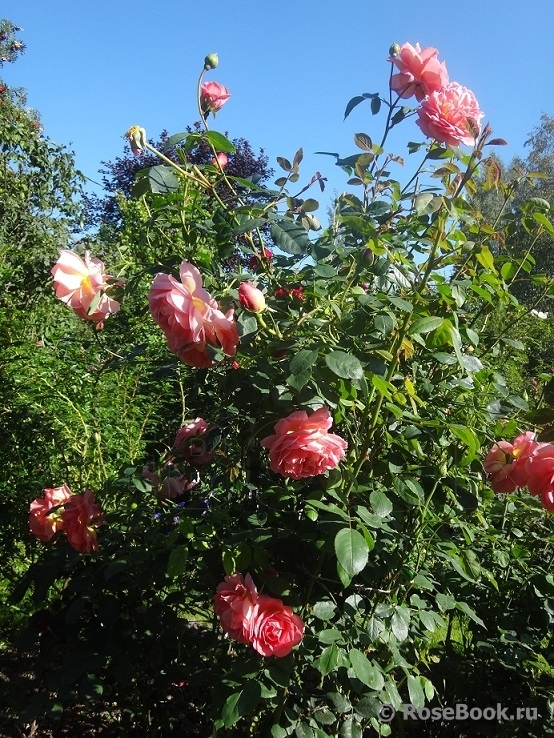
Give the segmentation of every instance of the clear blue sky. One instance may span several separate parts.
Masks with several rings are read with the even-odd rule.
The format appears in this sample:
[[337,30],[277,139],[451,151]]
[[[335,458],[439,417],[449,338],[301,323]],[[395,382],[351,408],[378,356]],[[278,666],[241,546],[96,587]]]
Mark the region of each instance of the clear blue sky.
[[[452,79],[472,89],[496,134],[510,143],[498,152],[506,160],[524,152],[524,143],[543,111],[554,116],[552,32],[554,27],[553,0],[466,0],[462,3],[404,0],[386,2],[371,0],[282,0],[278,2],[213,0],[207,3],[187,1],[105,0],[3,0],[0,13],[21,27],[27,51],[16,64],[3,66],[0,75],[10,84],[28,89],[29,104],[41,113],[46,135],[58,142],[72,145],[79,168],[92,179],[98,179],[99,162],[112,159],[123,152],[122,135],[132,123],[143,126],[153,138],[163,129],[176,133],[198,119],[194,91],[205,54],[218,51],[221,65],[207,77],[228,86],[232,96],[211,127],[249,140],[255,149],[264,148],[278,174],[275,156],[291,157],[301,145],[306,153],[300,182],[308,181],[316,169],[329,178],[329,192],[346,190],[346,179],[330,158],[313,155],[322,149],[348,155],[356,152],[352,134],[363,131],[378,139],[382,131],[383,116],[373,118],[362,105],[343,123],[344,106],[352,96],[365,92],[387,92],[389,66],[386,60],[391,42],[409,42],[438,48]],[[418,128],[409,121],[395,144],[394,153],[404,155],[407,140],[423,140]]]

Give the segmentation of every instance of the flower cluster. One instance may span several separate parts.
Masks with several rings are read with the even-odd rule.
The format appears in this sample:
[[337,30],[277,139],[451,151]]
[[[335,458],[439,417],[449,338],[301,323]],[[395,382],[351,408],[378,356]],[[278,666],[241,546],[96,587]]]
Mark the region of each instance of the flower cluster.
[[261,445],[269,449],[270,468],[285,477],[297,479],[316,476],[335,468],[344,457],[348,442],[338,436],[327,432],[333,423],[328,408],[321,407],[309,416],[305,411],[295,411],[274,426],[275,434],[262,439]]
[[105,290],[109,287],[108,280],[114,278],[104,274],[104,263],[96,258],[91,258],[90,253],[85,251],[84,260],[71,250],[61,250],[59,259],[51,270],[53,278],[56,297],[73,309],[78,316],[86,320],[94,321],[98,328],[102,328],[102,322],[111,314],[118,312],[120,308],[120,303],[105,294]]
[[219,309],[217,301],[211,297],[202,285],[202,279],[198,269],[188,262],[183,260],[180,267],[180,283],[171,275],[158,273],[153,282],[148,298],[152,316],[162,329],[167,339],[169,348],[184,363],[196,367],[212,367],[214,363],[206,348],[221,349],[227,356],[234,356],[239,339],[237,327],[233,318],[233,307],[224,314]]
[[400,48],[397,54],[388,58],[399,71],[391,76],[390,88],[402,98],[414,96],[421,104],[417,111],[418,118],[416,122],[425,135],[449,146],[458,146],[462,144],[474,146],[480,130],[480,122],[484,114],[480,109],[474,93],[456,82],[450,82],[444,62],[438,62],[438,51],[430,46],[422,50],[418,44],[414,45],[405,42]]
[[527,487],[530,493],[540,498],[543,505],[548,511],[554,511],[554,444],[538,442],[534,433],[528,431],[516,437],[512,443],[502,440],[495,443],[487,455],[483,463],[486,473],[490,476],[492,490],[498,493],[510,493],[519,488]]
[[92,491],[87,489],[83,494],[73,494],[67,485],[63,483],[62,487],[45,489],[43,498],[37,498],[30,503],[29,527],[31,532],[44,542],[49,542],[58,531],[64,532],[70,545],[79,552],[98,551],[96,530],[103,522],[101,509],[96,502]]
[[225,577],[223,582],[218,585],[214,599],[214,609],[223,629],[232,639],[251,646],[261,655],[267,657],[271,656],[284,657],[302,640],[304,629],[303,621],[287,606],[279,599],[259,594],[250,574],[245,577],[239,573]]

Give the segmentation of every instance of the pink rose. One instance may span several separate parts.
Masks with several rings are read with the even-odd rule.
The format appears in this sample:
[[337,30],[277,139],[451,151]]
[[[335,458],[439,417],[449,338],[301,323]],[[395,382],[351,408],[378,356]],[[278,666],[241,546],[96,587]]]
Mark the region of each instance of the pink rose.
[[201,89],[201,107],[204,112],[209,112],[216,113],[226,102],[231,96],[226,87],[216,82],[211,81],[202,84]]
[[316,476],[336,467],[344,456],[347,448],[347,442],[338,436],[327,432],[333,423],[327,408],[323,406],[309,416],[305,411],[295,411],[286,418],[279,421],[275,426],[275,435],[266,437],[261,441],[261,445],[268,448],[271,469],[286,477],[297,479]]
[[215,166],[219,165],[220,168],[223,169],[227,166],[228,162],[228,155],[223,152],[218,152],[215,157],[212,157],[211,164]]
[[537,444],[533,455],[528,458],[526,464],[526,469],[528,476],[526,483],[530,493],[539,496],[546,508],[552,510],[554,506],[554,447],[551,443]]
[[218,309],[218,304],[203,287],[200,273],[194,266],[183,260],[180,269],[181,284],[170,275],[160,273],[156,275],[148,298],[152,316],[163,330],[168,342],[169,349],[185,363],[197,367],[212,367],[214,363],[206,351],[207,344],[220,349],[228,356],[234,356],[239,339],[237,327],[233,318],[233,308],[224,314]]
[[224,581],[218,585],[214,599],[214,609],[221,622],[222,627],[230,637],[247,645],[249,641],[247,634],[248,626],[254,606],[258,599],[257,589],[249,573],[244,577],[239,572],[230,576],[225,576]]
[[262,312],[266,307],[265,297],[261,291],[250,281],[246,281],[240,283],[238,290],[239,299],[242,306],[248,310],[254,312]]
[[83,552],[98,551],[98,543],[95,529],[102,524],[102,511],[96,502],[92,491],[88,489],[82,494],[72,496],[65,506],[62,516],[64,530],[71,546],[78,551]]
[[201,438],[205,434],[209,427],[208,423],[203,419],[199,417],[192,421],[187,423],[178,430],[172,447],[189,463],[195,465],[201,465],[209,463],[213,460],[214,452],[206,450],[205,441]]
[[49,488],[44,490],[44,498],[38,498],[32,501],[30,505],[29,526],[31,532],[41,540],[46,542],[50,540],[58,530],[63,530],[63,520],[62,518],[63,508],[50,512],[55,508],[62,505],[70,499],[71,495],[71,490],[65,483],[61,487],[55,488]]
[[[156,472],[152,471],[148,466],[144,466],[142,470],[142,476],[152,484],[152,489],[153,493],[163,498],[175,499],[177,497],[192,489],[201,481],[198,475],[196,479],[189,481],[187,477],[178,473],[178,468],[173,465],[172,459],[163,466],[163,471],[169,470],[168,474],[164,476],[163,480],[160,480],[160,475]],[[173,470],[177,473],[171,473]]]
[[418,116],[417,124],[425,135],[449,146],[458,146],[462,143],[471,146],[475,145],[476,138],[480,130],[480,121],[484,114],[481,110],[472,91],[454,82],[444,88],[430,93],[423,101],[417,112]]
[[487,455],[483,463],[485,471],[491,478],[491,487],[495,493],[512,493],[516,488],[527,486],[529,477],[529,468],[528,463],[542,445],[535,440],[535,434],[529,431],[516,437],[512,443],[503,440],[495,443]]
[[92,304],[97,295],[109,286],[106,280],[113,278],[104,274],[104,263],[96,258],[91,258],[89,252],[85,251],[84,260],[71,250],[62,250],[58,260],[51,271],[54,279],[54,286],[56,293],[56,297],[64,302],[75,311],[78,316],[84,319],[99,322],[103,320],[111,314],[119,311],[120,307],[119,303],[105,294],[102,295],[94,311],[89,313]]
[[303,639],[304,625],[302,621],[289,607],[284,605],[282,601],[262,594],[255,603],[246,628],[246,635],[250,644],[260,654],[267,657],[272,656],[283,657],[289,654],[293,648]]
[[448,82],[448,74],[444,63],[437,60],[438,52],[436,48],[428,47],[422,50],[417,42],[414,48],[410,43],[406,43],[401,46],[398,56],[388,58],[397,68],[399,72],[391,76],[390,87],[402,98],[408,98],[414,95],[418,101],[422,101],[424,97],[447,86]]

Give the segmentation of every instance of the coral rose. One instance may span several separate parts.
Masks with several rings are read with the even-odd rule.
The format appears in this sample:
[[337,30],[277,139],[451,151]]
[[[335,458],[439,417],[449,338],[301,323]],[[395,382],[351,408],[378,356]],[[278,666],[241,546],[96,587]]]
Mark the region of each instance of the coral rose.
[[57,298],[64,302],[75,311],[78,316],[84,319],[98,322],[102,321],[111,314],[119,311],[120,307],[119,303],[105,294],[102,295],[94,311],[90,314],[90,308],[97,295],[109,286],[106,280],[112,278],[104,273],[104,263],[96,258],[91,258],[89,252],[85,251],[84,260],[71,250],[61,250],[59,259],[51,270]]
[[233,308],[224,315],[219,309],[218,304],[203,287],[200,272],[191,264],[183,260],[180,269],[181,284],[171,275],[160,273],[156,275],[148,298],[152,316],[163,330],[168,342],[169,349],[185,363],[197,367],[210,367],[215,364],[205,349],[208,345],[220,349],[228,356],[234,356],[239,339],[237,327],[233,318]]
[[414,47],[410,43],[406,43],[401,46],[397,55],[389,58],[399,71],[391,77],[390,86],[401,98],[408,98],[414,95],[418,101],[422,101],[424,97],[447,86],[449,81],[445,63],[438,61],[438,50],[429,46],[422,50],[417,42]]
[[281,657],[287,656],[296,645],[303,639],[304,625],[302,621],[289,607],[284,605],[282,601],[262,594],[253,607],[246,631],[248,641],[257,652],[266,657],[272,656]]
[[44,497],[33,500],[30,505],[29,525],[30,531],[40,539],[45,542],[49,541],[57,531],[63,529],[62,509],[51,511],[55,508],[62,506],[70,499],[72,493],[69,487],[65,483],[61,487],[55,488],[49,488],[44,490]]
[[254,606],[258,599],[257,589],[249,573],[244,577],[239,573],[225,577],[223,582],[218,585],[214,599],[214,609],[221,622],[222,627],[230,637],[244,644],[249,644],[249,639],[247,633]]
[[202,84],[200,96],[201,107],[204,112],[209,112],[216,113],[227,101],[231,96],[226,87],[216,82],[211,81]]
[[512,493],[516,488],[527,486],[529,478],[529,461],[543,444],[537,443],[535,434],[529,431],[516,437],[512,443],[503,440],[495,443],[483,462],[484,469],[491,478],[491,487],[495,493]]
[[198,417],[193,421],[186,423],[177,431],[173,445],[175,452],[179,454],[189,463],[195,465],[201,465],[209,463],[213,460],[214,452],[206,450],[206,444],[202,437],[205,434],[209,427],[208,423],[202,418]]
[[103,523],[101,510],[96,502],[92,491],[87,489],[83,494],[73,495],[66,505],[62,517],[64,530],[71,546],[79,552],[98,551],[98,543],[95,529]]
[[327,432],[333,423],[327,408],[323,406],[309,416],[305,411],[295,411],[275,425],[275,435],[265,437],[260,444],[269,449],[270,466],[272,470],[286,477],[297,479],[316,476],[336,467],[344,456],[347,448],[347,442],[338,436]]
[[168,461],[164,466],[164,471],[169,470],[169,473],[160,482],[160,475],[148,466],[144,466],[142,470],[142,476],[151,483],[153,493],[163,498],[173,499],[194,488],[200,481],[199,477],[191,481],[185,476],[179,473],[177,467],[174,466],[172,461]]
[[444,88],[433,92],[425,98],[417,112],[418,116],[417,124],[425,135],[449,146],[457,146],[464,144],[471,146],[475,145],[476,138],[480,130],[480,121],[484,114],[480,111],[478,103],[473,93],[468,89],[454,82]]

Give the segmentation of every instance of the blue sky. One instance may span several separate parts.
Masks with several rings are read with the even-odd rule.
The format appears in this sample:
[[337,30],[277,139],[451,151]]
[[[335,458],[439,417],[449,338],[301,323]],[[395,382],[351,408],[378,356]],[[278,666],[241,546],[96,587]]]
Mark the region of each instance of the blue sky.
[[[466,0],[462,3],[404,0],[385,3],[372,0],[283,0],[267,3],[262,0],[213,0],[209,3],[132,0],[98,0],[92,4],[70,0],[2,0],[2,15],[25,29],[21,36],[28,49],[16,64],[3,66],[0,75],[10,84],[28,89],[29,104],[41,113],[46,136],[73,147],[78,166],[90,179],[99,179],[100,162],[123,153],[123,134],[130,125],[140,124],[155,138],[163,128],[177,133],[197,119],[195,88],[205,54],[218,51],[221,65],[207,77],[226,85],[233,95],[212,124],[214,129],[248,139],[255,149],[264,148],[279,176],[275,156],[291,157],[300,146],[305,153],[300,182],[307,182],[317,169],[329,179],[328,192],[347,190],[346,178],[329,157],[315,156],[316,151],[335,151],[345,156],[356,152],[352,135],[361,131],[379,140],[384,116],[371,117],[369,107],[359,106],[344,123],[343,114],[348,99],[364,92],[387,92],[389,66],[386,60],[391,42],[409,42],[438,48],[452,79],[473,90],[496,136],[505,138],[510,145],[498,151],[505,160],[524,152],[524,143],[543,111],[554,116],[552,34],[554,11],[552,0]],[[423,140],[418,128],[409,120],[390,143],[394,154],[405,155],[407,140]]]

